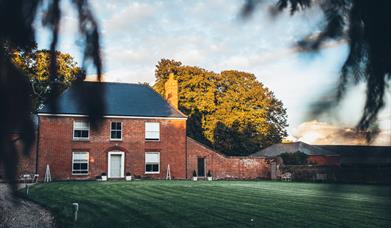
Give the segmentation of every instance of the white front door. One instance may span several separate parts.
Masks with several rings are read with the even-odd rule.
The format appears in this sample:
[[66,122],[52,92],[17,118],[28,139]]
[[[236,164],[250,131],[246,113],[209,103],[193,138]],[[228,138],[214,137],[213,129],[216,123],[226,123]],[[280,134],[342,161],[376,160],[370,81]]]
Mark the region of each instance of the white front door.
[[111,155],[111,160],[110,169],[111,177],[113,178],[117,178],[121,177],[121,155]]
[[122,152],[109,152],[108,161],[108,177],[111,178],[123,178],[124,176],[124,153]]

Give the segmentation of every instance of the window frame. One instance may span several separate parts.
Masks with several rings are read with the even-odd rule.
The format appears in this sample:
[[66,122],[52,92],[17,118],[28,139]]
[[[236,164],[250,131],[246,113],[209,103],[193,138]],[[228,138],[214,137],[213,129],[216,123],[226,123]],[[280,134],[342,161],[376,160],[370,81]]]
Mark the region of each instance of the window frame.
[[[73,123],[73,140],[76,141],[89,141],[90,139],[90,135],[91,131],[90,129],[90,125],[89,121],[83,120],[74,120]],[[88,137],[76,137],[75,135],[75,131],[78,130],[83,131],[83,130],[88,132]],[[86,128],[76,128],[75,125],[78,122],[83,122],[88,124],[88,129]]]
[[[123,122],[121,121],[111,121],[110,124],[110,141],[122,141],[123,139]],[[121,138],[112,138],[112,132],[114,131],[118,131],[116,132],[120,131],[121,135]],[[122,130],[116,130],[118,129],[113,130],[112,128],[112,124],[115,123],[120,123],[121,129]]]
[[[144,126],[145,140],[145,141],[152,142],[160,141],[160,126],[161,125],[160,122],[145,122]],[[150,124],[157,124],[158,126],[159,131],[158,129],[158,131],[153,131],[147,130],[147,125]],[[158,137],[156,138],[147,138],[147,132],[158,132]]]
[[[144,168],[145,174],[160,174],[160,165],[161,161],[160,156],[160,152],[151,151],[147,151],[146,153],[145,151],[144,161],[145,165],[144,163]],[[158,160],[160,160],[156,163],[157,162],[147,162],[147,158],[146,160],[147,154],[157,154],[158,156]],[[158,166],[158,171],[147,171],[146,166],[149,165],[155,165],[157,164]]]
[[[71,171],[73,176],[84,176],[89,175],[89,152],[87,151],[72,151],[72,167]],[[75,158],[75,154],[77,153],[83,153],[87,154],[87,158],[86,162],[87,166],[87,173],[74,173],[75,169],[74,170]],[[79,162],[79,164],[85,164],[80,162]]]

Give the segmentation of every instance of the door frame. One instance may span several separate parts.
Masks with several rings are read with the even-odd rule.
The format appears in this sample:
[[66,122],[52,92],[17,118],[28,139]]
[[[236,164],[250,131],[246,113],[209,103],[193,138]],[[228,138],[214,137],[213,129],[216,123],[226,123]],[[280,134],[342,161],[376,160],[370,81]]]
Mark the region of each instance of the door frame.
[[[204,178],[207,176],[206,171],[206,157],[197,157],[197,177]],[[203,167],[204,165],[203,169],[204,175],[202,176],[199,175],[199,159],[203,159]]]
[[[121,155],[121,163],[120,178],[124,178],[124,173],[125,153],[121,151],[112,151],[108,152],[108,178],[114,178],[112,177],[111,176],[111,155]],[[116,178],[118,177],[113,177]]]

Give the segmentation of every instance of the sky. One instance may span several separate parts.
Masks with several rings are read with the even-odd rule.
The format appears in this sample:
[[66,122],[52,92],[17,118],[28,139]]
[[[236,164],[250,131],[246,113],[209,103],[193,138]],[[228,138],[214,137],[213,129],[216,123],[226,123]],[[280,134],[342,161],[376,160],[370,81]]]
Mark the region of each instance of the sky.
[[[299,53],[293,48],[295,43],[305,36],[320,30],[324,24],[324,17],[317,7],[292,16],[287,11],[274,18],[270,17],[267,5],[262,5],[257,8],[254,15],[245,21],[239,14],[244,1],[234,0],[190,1],[181,0],[159,1],[138,0],[128,1],[123,0],[111,1],[96,0],[90,2],[100,26],[102,42],[101,46],[104,65],[104,77],[106,81],[125,82],[146,82],[153,86],[155,65],[163,58],[178,60],[185,65],[197,66],[217,72],[233,69],[253,73],[259,81],[274,92],[276,97],[281,100],[287,109],[289,126],[287,130],[291,139],[299,139],[310,143],[325,142],[324,136],[328,134],[337,135],[341,132],[348,131],[358,122],[365,98],[365,86],[359,85],[353,89],[335,114],[313,119],[308,117],[309,104],[318,100],[334,86],[338,78],[338,73],[349,51],[346,43],[330,43],[317,54]],[[74,9],[67,1],[61,6],[65,9],[62,19],[58,49],[74,56],[77,62],[82,63],[82,54],[77,33],[77,16]],[[383,145],[391,144],[391,94],[387,92],[388,105],[379,116],[382,133],[376,144]],[[49,48],[50,35],[37,21],[38,37],[38,49]],[[358,144],[347,138],[346,144]],[[87,74],[94,75],[93,70],[89,69]]]

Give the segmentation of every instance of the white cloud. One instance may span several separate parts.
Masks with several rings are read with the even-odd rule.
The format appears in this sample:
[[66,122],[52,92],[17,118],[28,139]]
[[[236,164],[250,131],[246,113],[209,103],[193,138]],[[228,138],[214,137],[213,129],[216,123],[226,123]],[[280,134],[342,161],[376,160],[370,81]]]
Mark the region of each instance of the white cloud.
[[[315,120],[313,121],[305,122],[299,125],[294,131],[293,135],[298,141],[302,141],[306,143],[312,144],[325,145],[366,145],[367,143],[364,135],[356,132],[353,128],[349,127],[345,127],[340,125],[334,125],[324,122],[320,122]],[[380,134],[376,138],[371,145],[391,145],[391,130],[381,130]]]
[[132,2],[123,9],[116,13],[109,19],[105,21],[103,25],[104,29],[106,35],[110,35],[110,33],[124,34],[135,29],[145,29],[145,24],[150,22],[146,20],[149,20],[156,16],[157,12],[154,6],[150,4],[139,2]]

